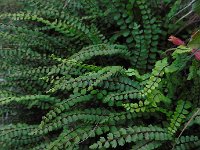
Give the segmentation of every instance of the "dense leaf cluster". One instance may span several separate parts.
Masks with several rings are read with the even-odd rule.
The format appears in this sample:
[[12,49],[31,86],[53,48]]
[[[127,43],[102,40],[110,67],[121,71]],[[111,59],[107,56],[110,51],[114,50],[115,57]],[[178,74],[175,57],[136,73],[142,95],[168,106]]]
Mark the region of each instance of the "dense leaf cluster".
[[[194,115],[200,104],[200,64],[193,56],[191,52],[195,45],[195,42],[172,49],[174,52],[169,51],[164,54],[165,50],[172,46],[167,41],[167,37],[184,25],[184,20],[179,21],[176,25],[176,14],[181,8],[181,0],[150,1],[146,0],[75,0],[71,1],[57,0],[20,0],[21,10],[14,13],[7,12],[0,14],[0,37],[2,45],[0,52],[0,101],[0,113],[7,118],[0,127],[0,145],[2,150],[18,149],[33,150],[94,149],[130,149],[137,150],[196,149],[200,148],[199,132],[200,116],[198,112]],[[188,128],[183,128],[189,120]],[[182,34],[187,34],[191,30],[187,30]]]

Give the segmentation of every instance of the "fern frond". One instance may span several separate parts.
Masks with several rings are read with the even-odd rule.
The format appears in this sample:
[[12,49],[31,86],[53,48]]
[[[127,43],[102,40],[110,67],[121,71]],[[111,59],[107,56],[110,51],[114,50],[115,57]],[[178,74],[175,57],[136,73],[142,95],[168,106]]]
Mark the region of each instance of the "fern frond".
[[171,123],[170,121],[170,126],[168,128],[168,132],[171,134],[175,134],[178,129],[178,127],[180,127],[184,120],[188,114],[189,113],[187,109],[189,109],[191,107],[191,103],[187,101],[179,100],[175,111],[173,115],[172,116]]
[[109,147],[116,148],[119,144],[119,146],[123,146],[125,143],[136,142],[142,140],[157,140],[164,141],[172,139],[171,135],[161,128],[153,126],[149,125],[151,126],[145,127],[134,127],[126,129],[121,128],[120,130],[113,133],[109,133],[107,136],[107,138],[101,137],[99,141],[96,143],[90,146],[91,149],[102,148],[111,148]]

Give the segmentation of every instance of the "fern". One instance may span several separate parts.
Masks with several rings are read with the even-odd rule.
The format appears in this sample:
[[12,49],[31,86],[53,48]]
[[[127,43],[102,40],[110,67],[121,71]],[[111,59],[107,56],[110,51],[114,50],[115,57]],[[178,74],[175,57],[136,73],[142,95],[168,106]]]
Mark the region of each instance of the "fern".
[[[1,21],[0,28],[1,47],[0,52],[0,112],[2,116],[0,128],[0,142],[3,150],[18,149],[30,149],[34,150],[47,149],[115,149],[159,149],[199,149],[199,113],[190,120],[193,112],[199,107],[199,63],[197,57],[198,51],[194,52],[198,46],[198,33],[192,36],[190,42],[168,50],[172,46],[167,41],[168,36],[187,23],[187,19],[175,23],[178,18],[177,13],[183,7],[180,0],[151,1],[143,0],[81,0],[65,1],[49,0],[45,1],[39,0],[22,0],[19,4],[20,11],[6,11],[0,14]],[[188,26],[184,33],[183,37],[188,37],[192,27]],[[189,120],[191,123],[185,128]]]
[[113,133],[109,133],[106,140],[104,137],[100,138],[99,142],[96,143],[90,146],[91,149],[101,148],[103,147],[107,148],[112,147],[114,148],[118,146],[123,146],[127,141],[127,143],[139,141],[144,139],[145,140],[157,140],[157,139],[165,141],[166,140],[170,140],[171,136],[165,133],[165,131],[158,127],[151,126],[147,127],[138,127],[128,128],[127,130],[122,128],[120,130]]

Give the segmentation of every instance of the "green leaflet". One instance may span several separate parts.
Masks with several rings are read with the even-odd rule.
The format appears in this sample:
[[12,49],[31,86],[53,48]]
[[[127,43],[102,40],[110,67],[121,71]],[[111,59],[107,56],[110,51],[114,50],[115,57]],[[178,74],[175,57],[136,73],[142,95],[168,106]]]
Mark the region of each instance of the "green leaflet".
[[150,141],[147,141],[143,142],[145,141],[137,142],[137,144],[133,145],[131,150],[136,150],[134,149],[143,150],[149,149],[147,150],[155,149],[162,145],[162,143],[157,141],[155,141],[151,140],[153,141],[148,140]]
[[200,2],[197,0],[193,2],[195,3],[192,4],[192,9],[195,13],[200,14]]
[[[198,30],[191,38],[187,46],[188,46],[193,49],[199,49],[200,45],[199,46],[200,37],[200,33]],[[197,3],[197,2],[196,1],[196,3]]]

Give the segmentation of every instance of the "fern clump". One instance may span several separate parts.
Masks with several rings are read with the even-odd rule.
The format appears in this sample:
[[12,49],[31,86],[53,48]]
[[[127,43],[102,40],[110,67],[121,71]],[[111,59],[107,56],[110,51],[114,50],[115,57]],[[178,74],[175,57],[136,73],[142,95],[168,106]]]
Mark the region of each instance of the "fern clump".
[[[151,1],[143,0],[77,0],[72,1],[52,0],[44,1],[40,0],[21,0],[18,11],[1,13],[0,35],[2,46],[0,53],[0,78],[0,112],[3,117],[0,129],[0,142],[2,150],[19,149],[30,150],[97,149],[139,149],[143,150],[160,149],[200,149],[199,134],[199,118],[198,109],[200,102],[199,89],[200,65],[198,59],[198,47],[199,33],[194,34],[189,43],[183,42],[179,47],[168,50],[172,46],[167,40],[168,36],[184,25],[185,19],[176,23],[178,11],[182,8],[180,0]],[[189,37],[192,28],[188,27],[183,34]]]

